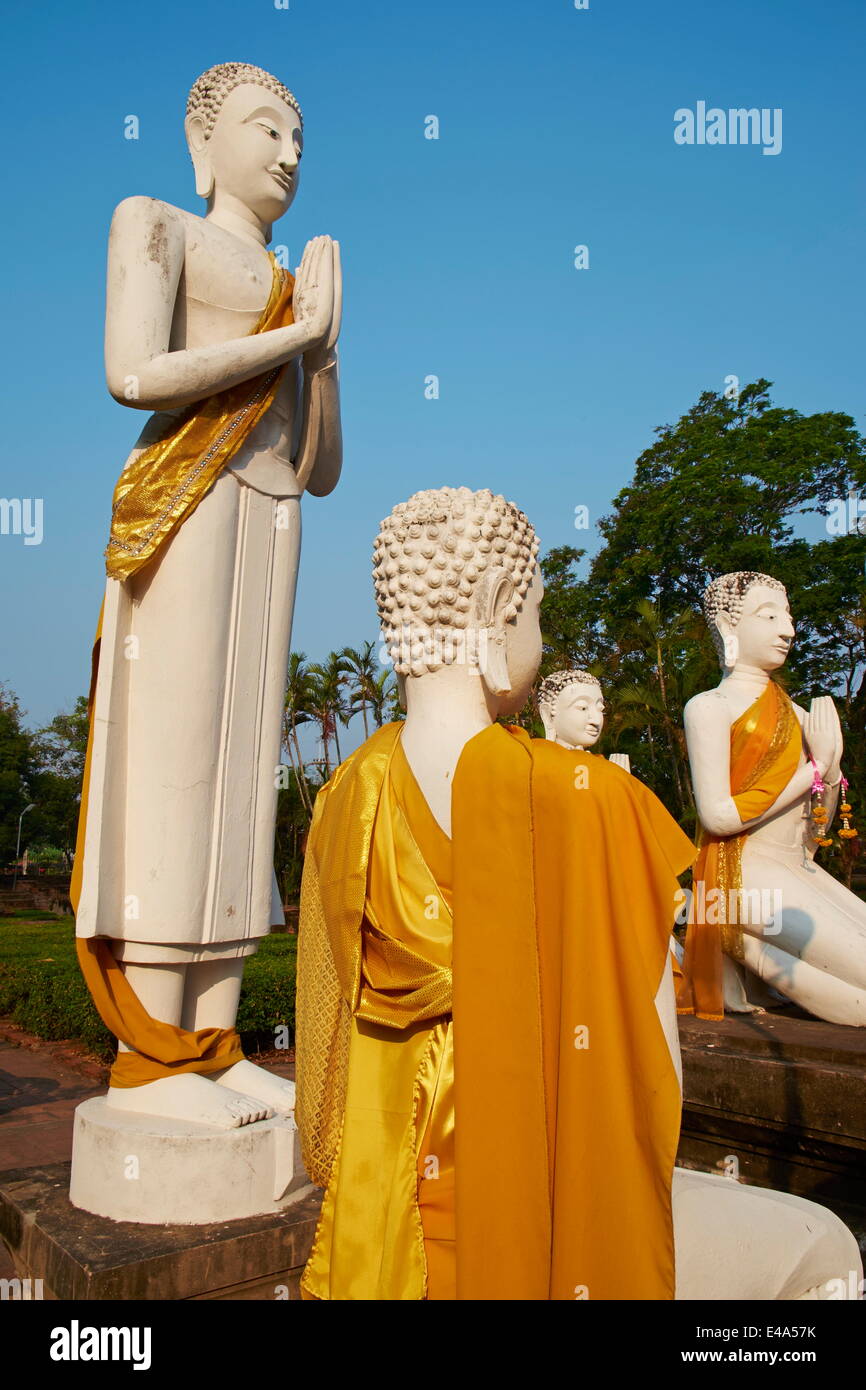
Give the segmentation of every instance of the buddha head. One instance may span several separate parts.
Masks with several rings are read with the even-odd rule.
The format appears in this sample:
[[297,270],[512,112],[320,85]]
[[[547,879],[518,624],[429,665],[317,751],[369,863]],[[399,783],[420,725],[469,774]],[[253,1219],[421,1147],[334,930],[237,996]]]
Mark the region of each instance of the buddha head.
[[238,201],[269,226],[286,212],[293,200],[297,189],[303,140],[303,117],[294,95],[276,78],[259,67],[242,63],[223,63],[210,68],[194,82],[187,101],[185,131],[196,175],[196,191],[212,208],[215,198],[224,197]]
[[746,571],[726,574],[712,581],[703,595],[703,609],[723,670],[730,671],[739,663],[769,673],[784,665],[795,634],[786,592],[781,582],[763,573]]
[[539,541],[525,515],[512,503],[488,490],[443,487],[418,492],[407,501],[397,505],[381,525],[373,553],[375,589],[384,645],[396,672],[404,705],[412,682],[455,668],[468,679],[481,681],[492,714],[513,714],[526,702],[540,663],[542,649],[539,616],[543,585],[537,559]]
[[604,724],[605,705],[599,680],[590,673],[579,669],[556,671],[542,681],[538,695],[538,704],[547,739],[573,749],[588,749],[598,741]]

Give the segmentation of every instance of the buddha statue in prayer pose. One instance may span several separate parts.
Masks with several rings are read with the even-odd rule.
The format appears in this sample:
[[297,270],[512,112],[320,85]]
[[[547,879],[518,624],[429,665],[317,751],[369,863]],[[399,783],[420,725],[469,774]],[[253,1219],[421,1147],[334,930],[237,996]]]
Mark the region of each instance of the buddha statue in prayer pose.
[[678,1004],[681,1011],[718,1019],[725,1010],[748,1013],[769,1000],[768,987],[825,1021],[866,1026],[866,905],[814,860],[820,830],[812,816],[811,791],[817,774],[824,786],[825,828],[834,816],[841,781],[842,733],[833,700],[828,696],[814,698],[808,711],[793,703],[773,676],[784,664],[796,635],[786,592],[780,581],[759,572],[734,572],[714,579],[705,592],[703,607],[724,673],[718,687],[691,698],[685,709],[685,730],[701,833]]
[[382,630],[402,691],[407,719],[383,726],[343,763],[318,795],[305,858],[299,930],[297,1015],[298,1121],[307,1173],[325,1190],[314,1246],[301,1283],[304,1297],[328,1300],[521,1300],[832,1297],[860,1265],[855,1239],[835,1216],[809,1201],[747,1187],[721,1176],[674,1170],[681,1110],[679,1050],[669,940],[681,874],[696,851],[648,787],[607,761],[497,721],[523,708],[541,660],[539,542],[527,518],[514,504],[485,490],[443,487],[417,493],[384,519],[374,549],[375,590]]
[[[596,744],[602,732],[606,707],[600,683],[591,673],[575,668],[553,672],[542,681],[538,695],[538,706],[547,739],[567,748],[588,750]],[[609,755],[609,761],[630,772],[630,755],[616,752]]]
[[337,485],[342,460],[336,349],[342,301],[339,245],[324,235],[308,243],[294,278],[267,249],[274,223],[288,211],[298,189],[304,125],[297,99],[276,77],[250,64],[225,62],[199,76],[189,95],[185,128],[203,217],[146,196],[126,198],[115,210],[109,241],[106,334],[106,381],[117,402],[152,413],[123,470],[114,495],[75,880],[79,961],[101,1014],[120,1042],[107,1102],[118,1109],[230,1129],[293,1111],[294,1086],[245,1060],[234,1025],[245,959],[283,916],[272,867],[285,683],[299,554],[301,494],[326,495]]

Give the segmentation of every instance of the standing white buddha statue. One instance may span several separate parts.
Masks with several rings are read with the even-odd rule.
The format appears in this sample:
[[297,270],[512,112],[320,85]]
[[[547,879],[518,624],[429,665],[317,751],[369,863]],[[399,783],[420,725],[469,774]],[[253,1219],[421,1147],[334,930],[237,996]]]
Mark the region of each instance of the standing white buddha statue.
[[[600,682],[591,673],[575,668],[554,671],[541,682],[538,694],[538,706],[547,739],[569,749],[589,750],[598,742],[604,726],[606,706]],[[630,759],[628,754],[614,752],[608,756],[608,761],[630,772]]]
[[[103,1016],[121,1040],[107,1100],[114,1109],[229,1129],[292,1112],[295,1087],[244,1059],[234,1027],[245,959],[283,916],[272,867],[284,695],[299,554],[301,494],[326,495],[339,481],[342,455],[336,350],[342,298],[339,244],[324,236],[308,243],[294,280],[268,251],[273,225],[292,205],[299,181],[304,125],[296,98],[275,76],[249,64],[225,62],[199,76],[189,95],[185,129],[204,217],[144,196],[126,198],[114,212],[109,245],[105,365],[109,390],[119,403],[153,413],[130,456],[115,492],[97,675],[93,694],[89,772],[79,834],[77,923],[80,959]],[[175,1049],[163,1039],[150,1053],[153,1025],[174,1029]]]
[[[829,826],[835,812],[841,780],[842,731],[831,696],[813,698],[809,712],[792,702],[771,676],[783,666],[796,634],[786,592],[779,580],[757,572],[734,572],[715,579],[705,591],[703,608],[724,672],[718,687],[695,696],[685,707],[685,730],[701,832],[701,853],[695,868],[695,921],[690,923],[679,995],[681,1011],[719,1018],[723,1008],[735,1012],[754,1012],[761,982],[823,1020],[866,1026],[866,904],[814,861],[820,825]],[[811,793],[816,777],[823,782],[825,821],[814,819]],[[718,890],[711,905],[708,889]]]

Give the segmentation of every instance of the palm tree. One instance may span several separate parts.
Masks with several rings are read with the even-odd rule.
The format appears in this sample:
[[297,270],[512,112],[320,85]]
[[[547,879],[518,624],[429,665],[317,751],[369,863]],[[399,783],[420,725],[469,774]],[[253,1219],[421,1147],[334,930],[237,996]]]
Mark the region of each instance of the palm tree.
[[331,652],[324,663],[312,664],[309,668],[311,687],[308,707],[311,715],[319,724],[326,775],[330,777],[330,740],[334,739],[338,762],[342,761],[338,730],[338,724],[348,725],[349,715],[344,693],[345,679],[348,667],[346,660],[340,653]]
[[304,770],[304,764],[298,737],[298,726],[311,720],[313,716],[310,707],[313,692],[311,676],[304,653],[292,652],[289,659],[283,723],[283,741],[296,777],[299,793],[306,811],[312,818],[312,804]]
[[361,650],[345,647],[339,655],[346,661],[346,672],[352,682],[348,691],[348,708],[351,716],[359,710],[362,714],[366,739],[369,734],[367,708],[372,703],[371,696],[377,676],[378,663],[374,655],[375,643],[366,640]]
[[368,699],[376,727],[381,727],[386,719],[392,721],[404,717],[399,702],[397,682],[390,669],[382,668],[372,681],[369,690]]
[[654,730],[667,742],[676,793],[682,815],[694,807],[694,797],[689,777],[687,752],[682,724],[682,711],[687,698],[684,688],[682,660],[676,657],[693,639],[696,616],[693,610],[687,609],[666,620],[657,605],[645,599],[636,604],[636,618],[622,633],[622,646],[627,651],[632,648],[647,658],[649,668],[644,677],[616,691],[616,698],[622,708],[618,711],[619,728],[644,728],[648,734],[652,754]]

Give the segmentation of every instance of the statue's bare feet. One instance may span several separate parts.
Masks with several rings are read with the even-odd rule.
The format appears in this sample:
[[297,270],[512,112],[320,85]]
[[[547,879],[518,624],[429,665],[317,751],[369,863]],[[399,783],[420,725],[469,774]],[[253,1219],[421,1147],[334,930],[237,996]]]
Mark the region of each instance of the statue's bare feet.
[[723,955],[723,992],[725,1012],[748,1015],[765,1013],[765,1008],[750,1001],[747,992],[747,978],[745,969],[739,962],[735,962]]
[[282,1115],[293,1114],[295,1107],[295,1083],[280,1077],[246,1060],[241,1060],[220,1073],[211,1074],[218,1084],[236,1089],[265,1103],[276,1113]]
[[113,1109],[230,1129],[254,1123],[271,1117],[273,1111],[263,1099],[238,1092],[197,1073],[183,1073],[133,1088],[109,1088],[106,1101]]

